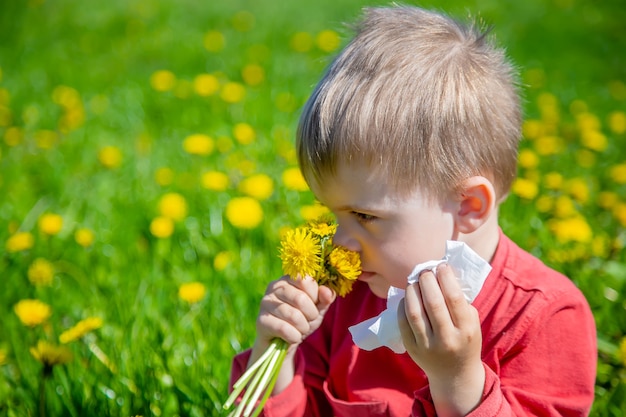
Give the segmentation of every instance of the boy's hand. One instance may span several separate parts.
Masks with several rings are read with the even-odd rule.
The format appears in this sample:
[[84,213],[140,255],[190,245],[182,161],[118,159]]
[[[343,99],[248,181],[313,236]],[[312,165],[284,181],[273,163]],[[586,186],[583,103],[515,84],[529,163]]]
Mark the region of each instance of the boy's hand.
[[260,312],[257,319],[257,344],[265,345],[263,350],[270,344],[271,340],[277,337],[282,339],[291,344],[299,344],[310,334],[320,326],[325,313],[336,297],[333,291],[324,286],[319,286],[311,277],[295,280],[285,276],[280,279],[272,282],[268,286],[260,305]]
[[428,377],[431,394],[439,416],[465,415],[478,405],[482,397],[485,376],[481,358],[482,339],[479,316],[476,309],[466,301],[452,269],[447,265],[437,266],[437,276],[431,271],[422,273],[418,282],[407,287],[405,296],[398,308],[398,322],[404,345],[412,359],[422,368]]

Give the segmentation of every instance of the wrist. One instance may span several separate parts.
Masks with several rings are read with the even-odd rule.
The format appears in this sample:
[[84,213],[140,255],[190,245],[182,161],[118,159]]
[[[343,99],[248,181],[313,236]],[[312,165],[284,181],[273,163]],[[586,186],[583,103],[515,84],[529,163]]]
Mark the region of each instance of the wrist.
[[448,377],[436,378],[429,377],[429,385],[432,398],[438,416],[443,417],[456,417],[465,416],[473,410],[480,404],[483,395],[486,375],[482,361],[478,361],[460,372]]

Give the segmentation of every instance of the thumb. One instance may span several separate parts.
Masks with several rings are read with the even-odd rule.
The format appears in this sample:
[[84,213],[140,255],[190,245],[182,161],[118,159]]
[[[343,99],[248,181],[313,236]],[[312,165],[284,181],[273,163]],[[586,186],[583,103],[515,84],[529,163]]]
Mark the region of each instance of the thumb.
[[328,308],[334,301],[336,298],[336,293],[329,288],[325,286],[320,286],[318,292],[318,298],[317,307],[321,314],[324,314]]

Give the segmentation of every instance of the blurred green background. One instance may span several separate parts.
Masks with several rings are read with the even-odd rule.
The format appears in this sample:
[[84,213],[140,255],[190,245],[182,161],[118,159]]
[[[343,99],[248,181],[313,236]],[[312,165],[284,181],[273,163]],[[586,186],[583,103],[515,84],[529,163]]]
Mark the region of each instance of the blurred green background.
[[[0,416],[36,415],[42,408],[48,416],[116,415],[217,416],[226,397],[231,356],[251,345],[259,299],[268,282],[281,274],[276,248],[281,228],[300,224],[320,211],[297,175],[293,141],[299,110],[332,56],[351,34],[344,23],[354,21],[363,6],[388,3],[354,0],[279,2],[265,0],[217,2],[140,0],[99,2],[3,0],[0,4],[0,336]],[[621,416],[626,408],[626,265],[623,248],[626,241],[626,7],[618,0],[451,1],[423,1],[420,6],[442,10],[462,19],[472,17],[493,28],[492,34],[520,69],[526,117],[518,180],[502,210],[502,228],[519,244],[570,276],[585,293],[596,317],[599,341],[599,364],[593,416]],[[86,333],[64,344],[58,337],[71,327]],[[76,327],[82,320],[96,317],[103,321],[92,328]],[[45,305],[19,304],[22,300],[37,300]]]

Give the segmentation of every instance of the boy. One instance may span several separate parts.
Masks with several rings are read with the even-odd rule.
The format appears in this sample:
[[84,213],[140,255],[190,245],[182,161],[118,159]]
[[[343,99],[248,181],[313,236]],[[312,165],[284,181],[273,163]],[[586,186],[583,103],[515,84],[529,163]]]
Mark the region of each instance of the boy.
[[[234,358],[233,381],[278,337],[291,344],[273,394],[264,407],[265,416],[586,416],[593,401],[596,359],[595,325],[588,304],[572,282],[517,247],[498,227],[498,206],[504,199],[515,176],[521,118],[513,68],[485,36],[442,15],[407,6],[368,9],[352,41],[334,61],[305,106],[298,131],[298,155],[302,171],[316,197],[334,212],[339,226],[333,242],[360,253],[363,271],[352,292],[342,299],[309,279],[295,281],[285,277],[270,284],[261,302],[254,348]],[[407,278],[416,264],[443,257],[447,240],[463,241],[491,265],[492,270],[472,305],[465,300],[451,267],[444,266],[422,274],[418,282],[407,286]],[[406,289],[405,298],[398,308],[398,323],[407,353],[399,355],[384,347],[365,352],[354,345],[347,328],[383,312],[389,286]]]

